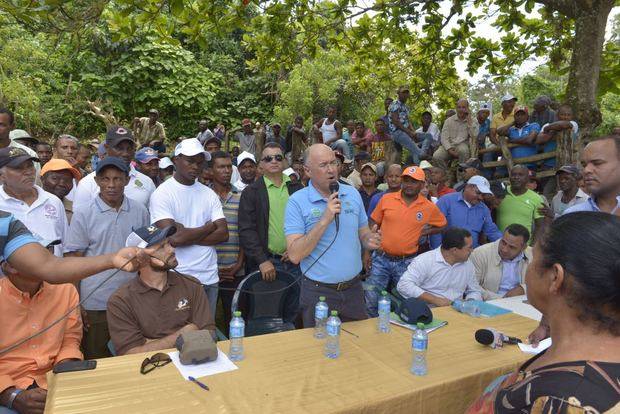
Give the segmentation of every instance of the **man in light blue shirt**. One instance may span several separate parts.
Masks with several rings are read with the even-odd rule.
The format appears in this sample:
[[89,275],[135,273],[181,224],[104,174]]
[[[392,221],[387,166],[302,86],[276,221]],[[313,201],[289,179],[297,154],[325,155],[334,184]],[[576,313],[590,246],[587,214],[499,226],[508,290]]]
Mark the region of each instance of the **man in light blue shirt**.
[[591,142],[585,147],[581,156],[584,167],[583,173],[585,189],[590,195],[586,202],[575,205],[565,210],[564,214],[582,211],[597,211],[606,212],[611,214],[620,215],[620,137],[611,135],[600,138]]
[[[462,192],[452,193],[439,198],[437,206],[445,216],[448,222],[448,226],[465,228],[472,234],[473,248],[478,247],[480,234],[484,233],[490,242],[494,242],[502,237],[502,233],[493,221],[491,217],[489,208],[483,202],[483,194],[492,194],[488,180],[482,176],[476,175],[469,179]],[[440,244],[437,239],[441,240],[441,235],[431,238],[433,249]]]
[[342,185],[337,193],[330,193],[330,184],[338,180],[337,162],[334,152],[325,144],[315,144],[308,149],[304,158],[304,168],[310,179],[308,186],[290,196],[285,215],[284,229],[287,241],[287,251],[291,262],[300,263],[303,276],[301,287],[300,305],[304,327],[314,326],[314,307],[320,296],[325,296],[330,309],[337,310],[342,321],[367,319],[363,290],[359,275],[362,268],[361,255],[362,246],[367,249],[372,250],[379,248],[381,242],[379,232],[368,228],[367,216],[359,193],[353,187]]

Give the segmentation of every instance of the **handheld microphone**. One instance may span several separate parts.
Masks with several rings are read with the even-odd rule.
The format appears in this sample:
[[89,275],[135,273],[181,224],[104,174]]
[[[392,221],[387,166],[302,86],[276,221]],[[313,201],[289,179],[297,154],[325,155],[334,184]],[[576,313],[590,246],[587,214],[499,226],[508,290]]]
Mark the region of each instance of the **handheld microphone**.
[[498,347],[502,347],[504,343],[508,344],[515,345],[522,342],[521,340],[515,337],[508,336],[496,330],[491,328],[485,329],[480,329],[475,332],[475,338],[477,342],[483,345],[489,346],[494,349]]
[[[332,182],[331,182],[329,186],[330,193],[337,193],[339,190],[339,183],[336,181]],[[339,229],[339,214],[336,214],[335,217],[336,230],[338,233]]]

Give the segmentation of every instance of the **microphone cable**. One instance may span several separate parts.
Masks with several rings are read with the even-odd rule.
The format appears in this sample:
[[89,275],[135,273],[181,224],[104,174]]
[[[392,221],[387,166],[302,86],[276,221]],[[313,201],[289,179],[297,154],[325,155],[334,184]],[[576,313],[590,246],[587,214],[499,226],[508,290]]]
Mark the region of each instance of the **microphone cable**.
[[[60,317],[55,320],[47,326],[32,334],[16,342],[11,345],[0,350],[0,355],[3,355],[17,348],[27,342],[43,334],[62,321],[75,311],[99,289],[104,284],[119,272],[135,258],[131,258],[102,281],[87,295],[81,299],[78,303]],[[323,256],[333,245],[339,233],[338,228],[331,242],[306,270],[302,275],[283,288],[267,291],[255,292],[237,288],[223,288],[204,285],[198,281],[192,279],[173,268],[170,269],[187,280],[204,287],[226,291],[235,291],[239,290],[240,292],[254,295],[278,293],[288,289],[301,281],[302,277],[306,277],[306,272],[310,270]],[[159,260],[159,258],[149,255],[152,258]]]

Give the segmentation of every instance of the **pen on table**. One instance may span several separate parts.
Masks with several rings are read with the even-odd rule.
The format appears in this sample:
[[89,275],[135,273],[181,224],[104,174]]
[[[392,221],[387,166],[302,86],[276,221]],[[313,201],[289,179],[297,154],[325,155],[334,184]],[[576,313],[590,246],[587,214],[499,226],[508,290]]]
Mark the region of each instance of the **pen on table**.
[[341,327],[341,330],[350,334],[351,335],[357,337],[355,338],[359,338],[360,337],[356,334],[345,329]]
[[208,386],[205,384],[199,381],[195,378],[191,376],[188,376],[188,380],[195,383],[203,389],[208,391],[210,390]]

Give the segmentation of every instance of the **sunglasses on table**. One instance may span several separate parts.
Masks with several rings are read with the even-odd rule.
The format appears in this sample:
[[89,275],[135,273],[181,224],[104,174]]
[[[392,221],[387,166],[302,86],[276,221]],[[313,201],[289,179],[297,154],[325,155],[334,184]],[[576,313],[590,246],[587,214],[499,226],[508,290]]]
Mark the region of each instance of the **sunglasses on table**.
[[269,162],[273,161],[274,159],[279,162],[283,161],[284,157],[280,154],[275,154],[277,155],[271,156],[271,155],[263,157],[261,160],[268,163]]
[[147,374],[155,369],[155,368],[165,366],[172,361],[169,355],[164,353],[158,353],[150,357],[145,359],[142,363],[140,371],[143,375]]

